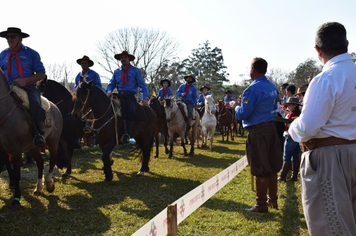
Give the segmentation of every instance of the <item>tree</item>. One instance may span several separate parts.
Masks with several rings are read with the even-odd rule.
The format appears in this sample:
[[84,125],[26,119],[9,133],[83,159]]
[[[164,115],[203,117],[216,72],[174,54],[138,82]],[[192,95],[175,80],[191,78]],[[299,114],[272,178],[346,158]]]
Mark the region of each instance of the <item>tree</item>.
[[183,60],[182,65],[185,69],[181,68],[187,73],[192,74],[196,77],[197,82],[196,87],[199,89],[202,85],[206,85],[210,87],[213,94],[220,94],[223,83],[229,81],[227,78],[229,74],[226,71],[227,67],[224,65],[224,61],[222,53],[222,50],[216,47],[213,49],[211,49],[209,41],[206,41],[202,47],[192,50],[192,55],[188,57],[188,59]]
[[179,49],[179,43],[175,42],[167,33],[162,31],[135,27],[128,28],[119,29],[108,34],[103,41],[98,43],[99,60],[96,60],[101,67],[112,75],[115,69],[116,69],[120,66],[119,61],[114,58],[114,55],[119,53],[125,50],[134,55],[136,59],[131,63],[140,69],[143,77],[148,85],[150,91],[154,90],[155,86],[159,83],[159,72],[163,70],[161,69],[168,64],[170,59],[174,57]]
[[72,90],[74,86],[72,85],[75,83],[71,65],[66,63],[61,63],[63,64],[50,64],[47,66],[46,67],[46,74],[48,79],[54,80],[60,83],[65,84],[65,81],[68,81],[68,83],[72,84],[71,88]]
[[287,82],[296,86],[297,87],[299,87],[303,85],[308,83],[308,78],[309,76],[313,77],[319,73],[320,73],[322,69],[322,65],[320,63],[318,66],[317,62],[313,59],[308,59],[303,63],[299,64],[295,71],[292,71],[288,76],[288,80]]

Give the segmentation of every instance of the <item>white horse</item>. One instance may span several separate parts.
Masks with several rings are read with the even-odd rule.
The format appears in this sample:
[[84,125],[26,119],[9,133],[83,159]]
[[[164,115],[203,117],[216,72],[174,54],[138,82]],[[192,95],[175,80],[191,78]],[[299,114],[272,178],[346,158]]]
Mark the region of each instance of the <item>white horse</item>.
[[[166,119],[168,128],[168,133],[170,140],[170,149],[169,158],[172,158],[173,151],[173,147],[174,135],[176,133],[180,135],[181,141],[181,145],[184,150],[184,155],[186,156],[188,155],[185,146],[185,134],[189,138],[191,147],[189,155],[194,155],[194,146],[197,129],[199,123],[200,117],[198,112],[194,108],[193,111],[195,114],[195,119],[193,119],[190,125],[192,129],[187,129],[187,123],[184,118],[184,116],[181,110],[178,105],[173,98],[164,98],[164,106],[166,115]],[[181,104],[184,105],[186,104]]]
[[215,103],[213,99],[212,95],[207,95],[205,98],[205,110],[201,120],[202,132],[202,147],[208,146],[207,145],[207,140],[210,140],[210,145],[209,147],[211,151],[212,147],[213,139],[217,124],[217,120],[215,114]]

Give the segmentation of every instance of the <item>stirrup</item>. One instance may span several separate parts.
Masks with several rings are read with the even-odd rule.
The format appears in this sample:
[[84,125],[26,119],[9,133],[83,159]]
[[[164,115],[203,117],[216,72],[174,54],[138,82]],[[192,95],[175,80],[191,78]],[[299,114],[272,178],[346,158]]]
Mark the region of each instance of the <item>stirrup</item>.
[[39,134],[37,134],[33,139],[33,143],[34,143],[36,147],[40,147],[44,146],[45,142],[45,139],[43,135]]

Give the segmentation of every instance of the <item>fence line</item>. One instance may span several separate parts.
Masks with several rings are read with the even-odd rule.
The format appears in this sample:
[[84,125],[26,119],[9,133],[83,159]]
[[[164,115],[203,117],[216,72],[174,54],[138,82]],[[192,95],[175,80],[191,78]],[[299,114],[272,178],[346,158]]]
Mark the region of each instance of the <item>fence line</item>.
[[[227,168],[205,182],[189,192],[182,197],[177,200],[171,204],[177,204],[177,224],[180,223],[204,203],[215,194],[236,176],[240,172],[248,165],[246,155],[233,164]],[[167,208],[163,210],[138,230],[131,236],[163,236],[167,235]]]

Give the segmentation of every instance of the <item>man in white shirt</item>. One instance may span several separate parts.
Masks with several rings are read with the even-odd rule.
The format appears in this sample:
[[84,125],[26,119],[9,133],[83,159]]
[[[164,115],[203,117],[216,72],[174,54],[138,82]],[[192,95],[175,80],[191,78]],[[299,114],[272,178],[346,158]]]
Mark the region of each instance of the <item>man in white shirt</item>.
[[302,159],[300,172],[301,176],[302,198],[304,213],[310,235],[355,235],[356,231],[356,66],[347,50],[348,43],[344,26],[336,22],[329,22],[320,26],[317,32],[315,40],[315,46],[319,59],[324,65],[322,72],[313,78],[305,94],[302,114],[290,125],[289,132],[294,141],[301,142],[306,150],[302,155]]

